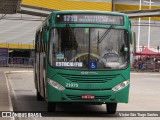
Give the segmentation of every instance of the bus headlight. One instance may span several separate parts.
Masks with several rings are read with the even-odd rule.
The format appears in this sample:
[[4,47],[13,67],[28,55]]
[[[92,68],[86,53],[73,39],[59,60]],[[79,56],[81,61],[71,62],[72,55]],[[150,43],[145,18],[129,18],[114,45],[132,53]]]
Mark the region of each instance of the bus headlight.
[[129,80],[128,80],[126,81],[125,81],[119,84],[112,88],[113,91],[116,92],[124,88],[129,85]]
[[61,85],[55,81],[48,78],[48,83],[53,87],[61,91],[65,90],[65,88]]

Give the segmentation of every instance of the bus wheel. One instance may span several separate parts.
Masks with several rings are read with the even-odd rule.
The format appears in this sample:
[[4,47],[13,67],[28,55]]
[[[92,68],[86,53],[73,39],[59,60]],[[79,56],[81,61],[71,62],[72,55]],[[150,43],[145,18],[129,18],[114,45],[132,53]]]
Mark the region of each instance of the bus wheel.
[[43,101],[43,98],[37,90],[36,97],[37,95],[37,101]]
[[117,103],[107,103],[106,105],[107,113],[110,114],[115,114],[116,112],[117,107]]
[[52,102],[48,102],[47,104],[48,104],[47,108],[48,106],[48,112],[55,112],[56,108],[56,103]]

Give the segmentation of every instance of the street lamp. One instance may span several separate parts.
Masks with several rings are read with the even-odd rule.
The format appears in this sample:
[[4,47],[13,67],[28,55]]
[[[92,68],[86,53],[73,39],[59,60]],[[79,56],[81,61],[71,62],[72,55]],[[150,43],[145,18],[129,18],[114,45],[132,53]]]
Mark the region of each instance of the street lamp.
[[[140,48],[139,50],[139,48],[140,36],[140,26],[141,18],[139,16],[139,20],[138,24],[139,22],[138,31],[138,38],[137,42],[138,40],[137,45],[138,49],[137,49],[139,53]],[[140,1],[139,6],[139,10],[141,10],[141,2],[142,4],[141,0]]]
[[[141,22],[141,18],[139,18],[139,22],[137,23],[139,23],[138,30],[138,41],[137,39],[138,43],[137,41],[137,47],[138,49],[136,50],[140,51],[140,33],[141,25],[140,27]],[[149,24],[148,37],[148,49],[150,46],[150,16],[149,18]],[[151,4],[153,3],[155,3],[150,0],[148,1],[144,0],[143,2],[146,3],[150,4],[149,5],[149,9],[151,9]],[[140,7],[142,7],[142,0],[140,0],[139,5],[139,10],[143,9]]]
[[[151,18],[149,16],[149,23],[148,36],[148,49],[150,46],[150,33],[151,35],[150,26],[151,19],[150,21]],[[153,3],[155,3],[150,0],[148,1],[142,1],[149,4],[149,9],[151,9],[151,4]]]

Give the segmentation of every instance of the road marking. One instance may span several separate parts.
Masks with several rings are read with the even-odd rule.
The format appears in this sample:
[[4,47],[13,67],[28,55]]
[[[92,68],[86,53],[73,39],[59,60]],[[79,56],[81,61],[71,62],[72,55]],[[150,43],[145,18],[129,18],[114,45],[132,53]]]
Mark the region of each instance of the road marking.
[[[15,112],[13,110],[13,106],[11,98],[10,94],[11,95],[10,91],[12,91],[13,96],[16,102],[17,98],[13,85],[11,81],[8,77],[7,74],[10,74],[6,72],[5,75],[7,81],[7,85],[9,93],[8,96],[9,94],[10,101],[9,99],[10,107],[10,111],[11,111]],[[22,120],[22,118],[20,117],[11,117],[11,120]],[[36,120],[36,118],[35,118],[31,118],[29,119]],[[9,86],[10,84],[10,88]],[[16,70],[16,72],[17,72],[17,71]]]
[[131,73],[132,75],[141,74],[145,75],[143,74],[148,75],[160,75],[160,72],[159,74],[157,73],[142,73],[144,72],[140,73],[136,72],[138,73]]
[[[7,85],[8,93],[9,105],[9,110],[12,111],[13,111],[13,107],[11,98],[10,94],[11,96],[10,91],[9,84],[9,80],[7,76],[6,77],[6,73],[4,73],[5,75],[5,77]],[[13,117],[10,119],[15,120],[15,118]]]
[[22,73],[29,72],[33,72],[33,70],[27,70],[29,71],[25,70],[21,70],[23,71],[7,71],[5,72],[9,74],[10,73]]

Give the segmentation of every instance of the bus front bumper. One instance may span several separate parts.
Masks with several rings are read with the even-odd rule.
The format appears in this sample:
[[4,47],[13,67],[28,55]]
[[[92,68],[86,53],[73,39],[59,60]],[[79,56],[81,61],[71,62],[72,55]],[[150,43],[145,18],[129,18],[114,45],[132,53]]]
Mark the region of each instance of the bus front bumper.
[[[91,102],[95,103],[93,102],[106,103],[111,102],[128,103],[129,87],[130,86],[127,86],[119,91],[115,92],[111,90],[80,90],[66,89],[62,91],[60,91],[56,89],[49,85],[48,86],[48,97],[47,101],[50,102]],[[84,95],[90,95],[94,96],[94,99],[84,99],[82,96]]]

